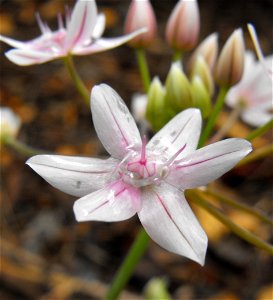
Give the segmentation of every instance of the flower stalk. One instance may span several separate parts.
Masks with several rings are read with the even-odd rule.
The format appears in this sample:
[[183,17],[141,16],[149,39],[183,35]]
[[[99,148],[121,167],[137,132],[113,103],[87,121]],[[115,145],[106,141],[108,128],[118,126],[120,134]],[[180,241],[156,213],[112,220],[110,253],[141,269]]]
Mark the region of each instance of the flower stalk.
[[7,145],[15,150],[21,154],[27,157],[32,157],[30,156],[41,154],[45,152],[39,149],[34,148],[27,145],[26,144],[19,141],[12,137],[8,137],[3,140],[4,144]]
[[179,50],[174,50],[172,58],[173,63],[174,62],[181,61],[183,56],[183,52]]
[[150,238],[144,229],[141,229],[138,234],[136,238],[120,268],[115,276],[110,288],[107,294],[104,299],[107,300],[113,300],[117,299],[119,295],[127,283],[137,264],[141,258],[148,246]]
[[212,131],[218,116],[223,106],[225,99],[225,97],[228,91],[228,88],[224,87],[221,87],[213,110],[210,115],[207,123],[205,128],[204,129],[200,138],[199,144],[198,146],[199,148],[203,146],[210,135]]
[[150,75],[146,58],[145,52],[143,48],[137,48],[136,51],[137,60],[139,68],[140,73],[142,80],[145,92],[146,93],[148,93],[148,90],[151,82]]
[[232,111],[229,116],[229,117],[226,122],[222,126],[216,134],[211,138],[210,142],[213,143],[222,139],[228,132],[236,122],[238,119],[242,111],[242,107],[239,103]]
[[226,197],[226,196],[221,195],[217,192],[208,189],[204,192],[201,193],[203,193],[211,196],[220,202],[236,209],[240,210],[253,216],[258,218],[259,219],[263,222],[269,224],[273,226],[273,221],[269,218],[260,212],[253,208],[245,204]]
[[273,128],[273,119],[271,119],[271,120],[267,122],[267,123],[253,131],[245,138],[249,141],[251,141],[257,137],[261,136],[262,135],[268,131]]
[[188,198],[207,211],[212,215],[218,220],[229,228],[230,230],[241,238],[257,247],[266,251],[270,254],[273,255],[273,246],[268,243],[264,241],[258,237],[254,234],[238,225],[225,216],[225,214],[205,200],[197,190],[189,190],[185,192],[188,197]]
[[82,80],[78,74],[75,68],[72,57],[70,54],[65,57],[64,58],[64,62],[67,69],[75,85],[75,86],[82,97],[86,105],[89,106],[90,104],[90,98],[89,93],[87,89]]

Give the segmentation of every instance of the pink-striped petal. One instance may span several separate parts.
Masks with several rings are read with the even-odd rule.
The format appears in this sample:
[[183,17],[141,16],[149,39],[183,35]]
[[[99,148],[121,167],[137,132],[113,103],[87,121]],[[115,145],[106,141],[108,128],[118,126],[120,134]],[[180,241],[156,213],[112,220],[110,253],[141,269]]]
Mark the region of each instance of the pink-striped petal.
[[183,192],[167,184],[162,183],[160,186],[145,189],[142,195],[142,208],[138,215],[141,222],[145,229],[152,239],[162,247],[177,254],[185,256],[203,265],[204,263],[207,246],[207,237],[205,233],[194,215],[185,198]]
[[181,153],[175,159],[179,159],[190,153],[196,149],[198,142],[200,134],[201,128],[201,122],[202,120],[200,110],[196,109],[187,109],[177,115],[162,128],[150,141],[146,146],[153,151],[158,153],[162,153],[165,157],[170,158],[180,151],[181,149]]
[[0,41],[1,41],[15,48],[23,49],[28,48],[28,43],[26,42],[17,41],[17,40],[7,37],[6,37],[2,35],[0,35]]
[[73,54],[76,55],[84,55],[101,52],[115,48],[129,41],[140,34],[146,32],[145,28],[136,31],[130,34],[119,37],[113,38],[100,38],[96,40],[92,41],[90,45],[81,45],[73,49]]
[[93,30],[96,24],[97,14],[97,8],[95,0],[79,0],[76,4],[73,10],[70,22],[69,22],[67,30],[67,34],[65,40],[65,48],[68,50],[72,48],[82,44],[90,39],[92,35]]
[[112,222],[125,220],[131,217],[140,210],[141,206],[140,194],[139,190],[125,183],[121,180],[120,180],[113,183],[107,187],[81,198],[75,202],[74,207],[74,211],[77,221],[91,221],[89,220]]
[[51,60],[55,59],[57,56],[50,55],[50,54],[39,51],[35,51],[26,49],[13,49],[6,52],[5,53],[6,56],[9,60],[18,65],[25,66],[31,65],[44,63]]
[[139,132],[135,122],[123,100],[120,97],[111,87],[105,84],[102,84],[93,88],[91,96],[91,108],[94,125],[98,136],[107,151],[114,157],[122,160],[128,152],[128,149],[133,146],[137,146],[141,145],[141,140]]
[[252,150],[251,144],[244,139],[232,138],[209,145],[194,152],[185,157],[178,163],[173,165],[165,181],[182,189],[188,189],[206,185],[210,182],[218,178],[227,172]]
[[53,56],[43,52],[30,50],[24,49],[13,49],[6,52],[5,53],[6,57],[11,61],[16,64],[20,66],[27,66],[45,63],[46,62],[54,59],[58,56]]
[[78,157],[54,155],[38,155],[29,159],[26,163],[49,183],[60,190],[71,195],[78,196],[84,196],[96,190],[103,188],[108,183],[113,180],[112,172],[114,171],[119,161],[111,158],[105,160],[93,158]]

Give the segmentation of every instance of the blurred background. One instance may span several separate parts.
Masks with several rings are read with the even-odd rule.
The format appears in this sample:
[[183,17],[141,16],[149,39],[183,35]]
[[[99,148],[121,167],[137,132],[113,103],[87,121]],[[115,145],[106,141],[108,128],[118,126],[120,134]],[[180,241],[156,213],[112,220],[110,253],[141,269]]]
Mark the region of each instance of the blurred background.
[[[0,299],[101,299],[134,239],[140,227],[137,217],[117,223],[88,222],[79,224],[75,221],[72,208],[75,198],[53,188],[25,165],[26,157],[5,146],[1,146],[1,260]],[[153,242],[137,267],[122,299],[143,299],[143,288],[152,277],[162,277],[166,280],[169,292],[174,299],[208,299],[212,300],[263,299],[272,299],[272,257],[248,244],[232,234],[212,217],[197,209],[197,213],[209,236],[209,247],[205,266],[201,267],[192,261],[165,251]],[[1,75],[1,106],[9,106],[23,119],[18,139],[31,146],[64,155],[105,156],[105,152],[97,138],[93,127],[91,115],[74,86],[61,60],[54,61],[40,65],[25,67],[18,66],[5,59],[4,52],[11,48],[1,43],[0,71]],[[213,32],[218,32],[220,46],[237,27],[243,27],[247,48],[254,49],[246,28],[248,21],[255,25],[265,55],[272,53],[272,2],[268,0],[258,1],[248,1],[200,0],[201,28],[200,41]],[[94,85],[104,82],[110,85],[121,95],[129,106],[132,94],[143,91],[133,50],[126,45],[107,52],[83,57],[75,57],[76,68],[89,89]],[[0,33],[22,41],[32,39],[40,34],[35,18],[37,10],[53,30],[57,28],[56,13],[63,12],[66,4],[73,8],[74,1],[49,0],[1,0],[0,5]],[[227,173],[215,186],[220,190],[237,199],[261,209],[268,215],[272,213],[271,195],[272,157]],[[177,1],[157,0],[152,2],[158,22],[158,39],[148,50],[147,55],[152,76],[158,75],[164,82],[171,63],[171,52],[164,40],[165,27],[168,17]],[[105,36],[119,36],[123,34],[123,24],[130,1],[112,0],[105,1],[97,0],[98,9],[106,14],[107,24]],[[272,230],[255,219],[243,214],[226,210],[234,220],[265,239],[272,240]],[[259,143],[265,143],[273,137],[268,135]],[[249,130],[242,124],[238,124],[238,130]]]

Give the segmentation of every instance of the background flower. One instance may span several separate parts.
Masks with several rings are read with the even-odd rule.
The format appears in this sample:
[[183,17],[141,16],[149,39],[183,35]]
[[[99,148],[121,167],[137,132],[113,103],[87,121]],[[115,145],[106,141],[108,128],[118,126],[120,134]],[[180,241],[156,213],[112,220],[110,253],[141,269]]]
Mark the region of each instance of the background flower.
[[[262,126],[267,122],[271,120],[273,116],[272,111],[272,83],[270,80],[261,63],[255,59],[254,53],[247,51],[245,57],[245,67],[242,79],[238,84],[230,89],[226,98],[226,104],[232,107],[241,106],[241,116],[244,121],[250,125],[256,127]],[[268,68],[272,67],[273,61],[272,55],[265,58],[265,62]]]
[[16,48],[5,53],[8,59],[19,65],[28,65],[44,63],[48,61],[66,56],[70,54],[77,55],[86,55],[108,50],[120,46],[144,31],[141,29],[130,34],[115,38],[101,38],[105,28],[105,16],[102,14],[98,15],[97,8],[95,0],[78,0],[71,14],[68,12],[66,16],[67,25],[64,28],[62,20],[59,16],[59,29],[56,31],[51,31],[47,24],[42,21],[38,15],[38,23],[42,33],[40,37],[34,39],[26,42],[22,42],[0,35],[0,40]]

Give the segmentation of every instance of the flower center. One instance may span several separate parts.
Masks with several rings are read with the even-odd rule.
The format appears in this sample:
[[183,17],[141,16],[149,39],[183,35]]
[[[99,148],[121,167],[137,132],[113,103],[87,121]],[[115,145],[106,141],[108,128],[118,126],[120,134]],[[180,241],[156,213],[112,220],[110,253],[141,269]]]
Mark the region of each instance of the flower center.
[[155,154],[151,152],[147,153],[146,146],[146,138],[144,137],[140,151],[136,151],[132,150],[128,155],[126,159],[122,162],[119,168],[119,173],[122,178],[125,182],[134,186],[139,187],[155,184],[159,185],[162,179],[166,177],[168,173],[168,165],[166,164],[167,160],[163,157]]

